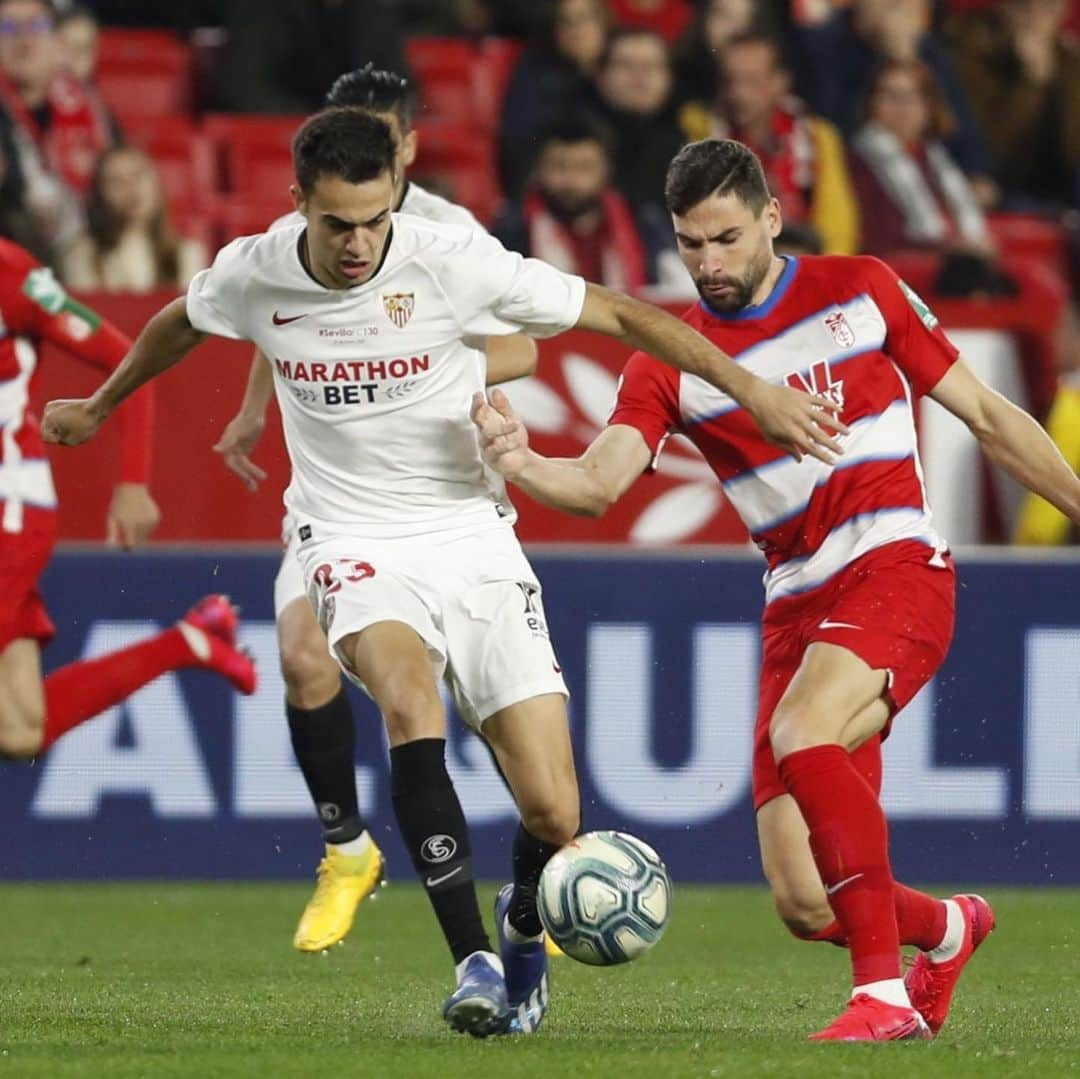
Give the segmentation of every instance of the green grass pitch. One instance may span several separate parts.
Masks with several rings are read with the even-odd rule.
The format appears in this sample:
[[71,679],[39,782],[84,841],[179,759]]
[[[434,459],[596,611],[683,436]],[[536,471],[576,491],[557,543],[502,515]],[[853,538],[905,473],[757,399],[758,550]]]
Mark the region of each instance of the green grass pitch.
[[438,1014],[452,975],[424,895],[413,885],[393,884],[362,908],[350,940],[327,956],[301,956],[291,949],[291,933],[308,890],[293,884],[6,885],[0,888],[0,1079],[10,1076],[396,1077],[449,1079],[603,1077],[875,1076],[1080,1075],[1080,890],[986,890],[998,913],[998,929],[975,959],[961,983],[950,1022],[935,1042],[873,1046],[809,1046],[804,1037],[837,1015],[847,992],[846,954],[831,946],[796,943],[775,922],[766,892],[755,888],[676,887],[673,925],[654,953],[627,967],[595,970],[562,958],[553,964],[553,1005],[543,1031],[532,1038],[474,1040],[449,1033]]

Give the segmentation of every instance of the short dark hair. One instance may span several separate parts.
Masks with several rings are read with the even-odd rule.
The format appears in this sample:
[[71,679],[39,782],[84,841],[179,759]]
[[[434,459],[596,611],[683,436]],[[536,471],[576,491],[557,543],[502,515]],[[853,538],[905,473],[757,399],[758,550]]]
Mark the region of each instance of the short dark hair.
[[763,46],[771,51],[773,59],[773,68],[779,70],[790,70],[781,43],[773,36],[759,31],[749,30],[734,36],[725,43],[721,50],[720,61],[722,66],[725,54],[734,48],[742,46]]
[[362,67],[340,75],[328,91],[324,103],[326,107],[340,107],[349,106],[367,109],[375,112],[396,114],[404,132],[410,129],[412,120],[414,103],[414,92],[407,78],[391,70],[377,68],[370,62]]
[[557,118],[541,130],[536,142],[538,155],[551,143],[574,144],[591,141],[598,143],[610,158],[612,150],[612,136],[601,122],[587,115],[568,115]]
[[315,114],[303,124],[293,139],[292,154],[297,183],[305,195],[310,193],[318,177],[326,175],[338,177],[349,183],[356,184],[374,179],[388,169],[393,175],[396,145],[388,125],[381,119],[362,109],[352,108],[331,108]]
[[759,157],[744,144],[732,139],[706,139],[685,145],[670,163],[665,182],[665,205],[670,213],[681,216],[714,193],[720,195],[734,194],[758,216],[769,202],[771,195]]
[[599,62],[599,68],[606,68],[611,61],[615,50],[621,42],[636,38],[647,38],[657,43],[663,51],[670,65],[671,61],[671,51],[667,41],[659,32],[644,26],[618,26],[610,32],[606,40]]
[[97,26],[101,24],[96,14],[88,7],[81,3],[73,3],[60,12],[56,17],[56,24],[58,28],[62,27],[71,22],[82,20],[89,20]]

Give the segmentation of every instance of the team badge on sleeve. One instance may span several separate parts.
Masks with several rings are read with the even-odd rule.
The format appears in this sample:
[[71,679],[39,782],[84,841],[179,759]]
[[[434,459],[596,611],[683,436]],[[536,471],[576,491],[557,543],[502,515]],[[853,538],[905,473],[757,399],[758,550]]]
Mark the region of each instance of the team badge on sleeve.
[[899,285],[907,300],[922,322],[927,330],[932,330],[937,326],[939,321],[930,308],[912,288],[903,280],[899,280]]
[[392,322],[400,329],[404,327],[410,319],[415,307],[415,293],[398,293],[382,296],[385,312]]

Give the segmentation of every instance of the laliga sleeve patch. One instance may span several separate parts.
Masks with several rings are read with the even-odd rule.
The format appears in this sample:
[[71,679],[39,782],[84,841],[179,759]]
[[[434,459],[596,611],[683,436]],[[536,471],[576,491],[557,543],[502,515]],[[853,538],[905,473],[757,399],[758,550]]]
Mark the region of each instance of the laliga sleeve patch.
[[908,284],[899,278],[899,285],[908,302],[927,330],[933,330],[938,325],[939,321],[927,304],[921,298]]

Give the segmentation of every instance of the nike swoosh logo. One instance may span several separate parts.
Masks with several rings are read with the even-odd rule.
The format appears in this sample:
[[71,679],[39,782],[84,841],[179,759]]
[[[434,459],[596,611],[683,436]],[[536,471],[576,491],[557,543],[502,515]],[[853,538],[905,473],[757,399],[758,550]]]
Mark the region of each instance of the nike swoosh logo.
[[449,872],[437,878],[428,877],[425,882],[427,887],[434,887],[452,878],[462,870],[463,866],[459,866]]
[[819,624],[819,628],[823,629],[840,628],[844,628],[856,630],[861,630],[862,627],[848,623],[825,620]]
[[849,877],[825,889],[827,894],[831,896],[845,886],[863,877],[864,873],[860,872]]
[[299,320],[308,317],[307,313],[296,316],[286,317],[281,317],[275,309],[272,317],[273,325],[282,326]]

